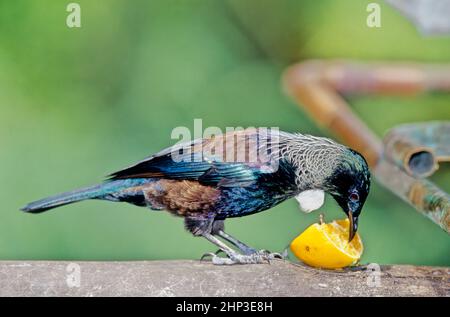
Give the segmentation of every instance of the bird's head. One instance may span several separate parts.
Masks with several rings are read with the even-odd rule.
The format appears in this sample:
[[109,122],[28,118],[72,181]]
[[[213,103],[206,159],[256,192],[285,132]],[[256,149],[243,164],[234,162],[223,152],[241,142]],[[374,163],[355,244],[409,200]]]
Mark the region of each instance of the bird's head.
[[294,166],[298,193],[296,197],[300,204],[300,209],[309,212],[320,208],[324,202],[325,192],[333,197],[346,214],[350,222],[350,242],[353,238],[358,228],[358,219],[369,192],[370,186],[370,172],[366,161],[361,154],[349,148],[330,139],[300,134],[291,134],[282,132],[281,137],[281,152],[286,160]]
[[338,161],[332,173],[325,182],[326,186],[326,190],[336,201],[346,214],[350,222],[350,233],[349,240],[352,240],[358,228],[358,219],[369,192],[370,186],[370,172],[366,161],[361,154],[353,150],[349,149],[337,157]]

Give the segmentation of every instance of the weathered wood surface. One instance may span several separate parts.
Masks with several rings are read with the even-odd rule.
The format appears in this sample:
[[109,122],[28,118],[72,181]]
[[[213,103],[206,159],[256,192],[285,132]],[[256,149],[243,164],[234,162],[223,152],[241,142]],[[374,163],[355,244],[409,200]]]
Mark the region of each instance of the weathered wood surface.
[[[45,262],[38,261],[22,262],[4,261],[0,263],[0,296],[450,296],[450,268],[428,267],[416,267],[404,265],[382,266],[379,273],[370,270],[344,271],[324,271],[297,265],[281,260],[269,264],[226,266],[215,266],[207,262],[182,260],[178,261],[98,262],[65,262],[61,261]],[[80,273],[78,280],[77,267]]]

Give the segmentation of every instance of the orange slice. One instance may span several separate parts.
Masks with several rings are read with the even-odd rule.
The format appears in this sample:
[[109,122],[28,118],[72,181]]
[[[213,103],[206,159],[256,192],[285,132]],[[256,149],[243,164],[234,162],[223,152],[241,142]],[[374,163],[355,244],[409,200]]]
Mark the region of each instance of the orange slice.
[[350,243],[348,242],[349,232],[349,220],[345,219],[321,224],[313,224],[291,242],[290,248],[297,258],[306,264],[314,267],[330,269],[338,269],[356,264],[360,259],[363,252],[363,245],[360,237],[357,233],[354,238]]

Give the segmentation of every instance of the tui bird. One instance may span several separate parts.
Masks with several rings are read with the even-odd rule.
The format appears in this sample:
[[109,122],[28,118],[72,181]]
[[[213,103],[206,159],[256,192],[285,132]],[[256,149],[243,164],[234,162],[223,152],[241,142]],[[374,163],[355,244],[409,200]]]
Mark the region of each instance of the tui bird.
[[[88,199],[97,199],[118,202],[125,202],[155,210],[166,210],[175,215],[184,217],[185,228],[195,236],[202,236],[217,246],[227,255],[223,258],[208,252],[214,264],[259,263],[275,258],[277,254],[263,250],[257,251],[224,232],[224,220],[231,217],[240,217],[266,210],[294,196],[303,211],[308,212],[322,207],[326,191],[334,198],[350,220],[350,231],[349,240],[353,239],[358,227],[358,218],[370,189],[370,174],[365,158],[355,151],[326,138],[264,129],[252,128],[177,144],[143,160],[132,166],[109,175],[109,179],[98,185],[65,193],[30,203],[21,210],[26,212],[38,213],[57,207]],[[219,238],[233,244],[240,252],[232,248]]]

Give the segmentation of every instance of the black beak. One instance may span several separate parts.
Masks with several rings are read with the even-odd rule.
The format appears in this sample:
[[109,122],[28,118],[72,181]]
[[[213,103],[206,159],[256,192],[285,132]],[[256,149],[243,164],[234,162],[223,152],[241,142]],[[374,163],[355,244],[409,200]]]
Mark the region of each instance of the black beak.
[[353,213],[351,210],[348,213],[348,218],[350,223],[349,228],[349,241],[350,243],[353,239],[357,231],[358,227],[358,218],[356,215],[354,218]]

